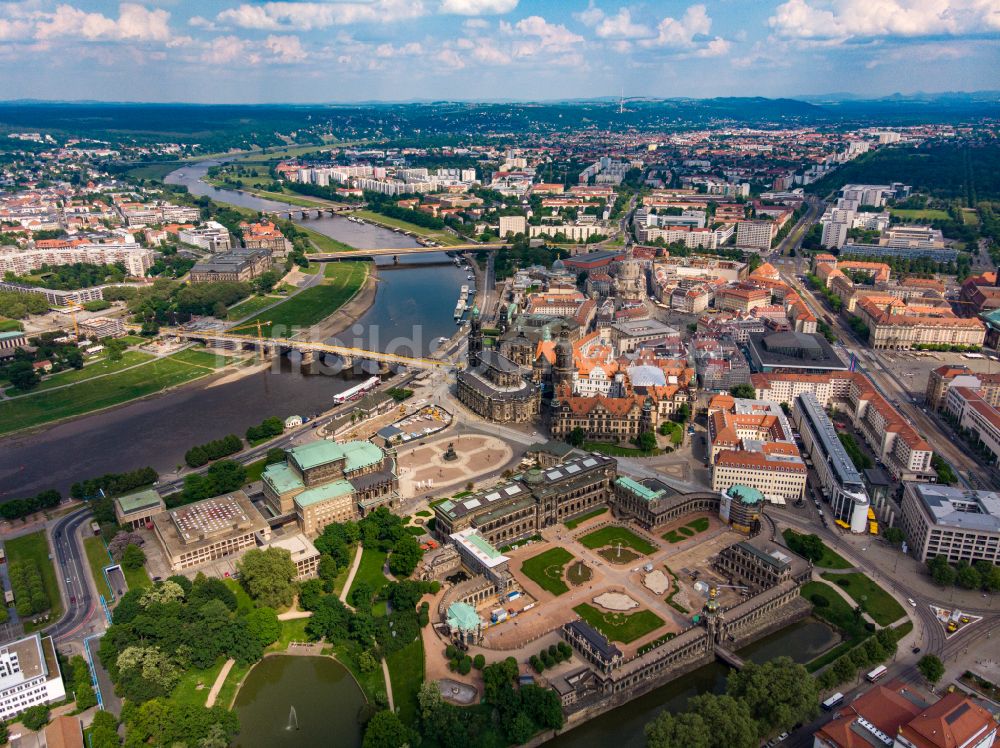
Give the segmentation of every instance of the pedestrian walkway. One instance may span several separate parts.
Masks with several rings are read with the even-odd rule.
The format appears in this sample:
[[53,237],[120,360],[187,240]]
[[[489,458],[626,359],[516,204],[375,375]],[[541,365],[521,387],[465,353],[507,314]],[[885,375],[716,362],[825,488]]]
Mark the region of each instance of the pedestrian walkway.
[[347,603],[347,596],[361,562],[363,550],[362,544],[358,543],[356,550],[354,559],[349,573],[339,597],[341,602]]
[[224,664],[210,690],[205,702],[205,706],[209,708],[215,705],[216,700],[221,689],[236,660],[229,658]]

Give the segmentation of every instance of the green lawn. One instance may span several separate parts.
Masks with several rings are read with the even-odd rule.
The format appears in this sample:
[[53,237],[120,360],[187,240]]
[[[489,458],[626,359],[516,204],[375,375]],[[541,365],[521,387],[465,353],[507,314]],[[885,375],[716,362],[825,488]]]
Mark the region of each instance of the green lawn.
[[267,652],[286,651],[291,641],[310,641],[305,631],[310,618],[299,618],[280,622],[282,629],[279,639],[264,650]]
[[70,369],[57,373],[45,378],[33,389],[28,393],[24,393],[12,388],[7,391],[7,396],[23,396],[45,391],[53,388],[85,381],[101,375],[114,373],[126,368],[152,359],[153,355],[138,351],[126,350],[119,361],[109,361],[106,357],[89,364],[80,369]]
[[99,594],[103,595],[109,606],[114,599],[114,595],[103,574],[103,568],[113,563],[101,538],[94,536],[84,537],[84,544],[89,566]]
[[310,275],[315,275],[319,273],[321,269],[322,264],[318,262],[311,262],[307,267],[303,268],[300,267],[299,269],[302,273]]
[[255,607],[253,602],[247,593],[239,582],[231,577],[223,578],[224,584],[236,595],[237,603],[237,611],[241,613],[249,612]]
[[389,655],[386,660],[390,675],[394,704],[402,721],[409,726],[414,726],[417,720],[418,708],[417,695],[424,679],[424,669],[425,659],[422,638],[418,635],[416,639],[405,647]]
[[356,574],[352,583],[351,591],[361,582],[367,582],[374,591],[380,590],[388,581],[382,570],[387,558],[387,553],[374,548],[365,548]]
[[262,473],[267,466],[267,462],[266,457],[262,459],[251,463],[246,466],[247,475],[246,482],[247,485],[261,479]]
[[563,580],[564,567],[574,558],[570,552],[563,548],[557,546],[525,560],[521,566],[521,571],[541,587],[557,596],[567,592],[569,588]]
[[661,536],[670,543],[675,544],[682,542],[701,532],[707,530],[709,526],[708,518],[700,517],[691,522],[668,531]]
[[49,559],[51,549],[45,531],[41,530],[20,537],[5,541],[4,547],[8,563],[13,563],[22,560],[34,560],[38,567],[46,595],[50,601],[49,620],[36,625],[28,621],[24,622],[25,633],[30,633],[59,619],[64,611],[54,563]]
[[566,521],[564,524],[569,529],[574,529],[582,523],[594,517],[599,516],[608,511],[606,507],[601,507],[593,510],[582,515]]
[[842,632],[845,640],[832,649],[822,654],[807,665],[807,669],[812,672],[837,659],[840,655],[849,650],[860,641],[872,634],[865,629],[864,620],[856,615],[853,609],[838,593],[825,583],[809,581],[800,590],[800,594],[814,604],[813,615],[829,623]]
[[336,269],[332,275],[327,275],[326,283],[305,290],[251,320],[269,321],[272,323],[263,326],[263,335],[272,336],[274,328],[278,328],[278,337],[292,334],[292,328],[308,327],[319,322],[332,314],[356,294],[366,280],[368,271],[367,263],[361,262],[336,263]]
[[172,705],[196,705],[203,706],[214,683],[226,660],[223,656],[212,666],[206,669],[193,669],[185,671],[168,700]]
[[254,296],[235,305],[228,310],[227,317],[228,321],[234,321],[249,317],[257,313],[262,309],[276,303],[281,300],[281,297],[275,296]]
[[326,235],[300,225],[296,225],[298,229],[307,235],[310,241],[319,252],[332,252],[353,251],[357,248]]
[[123,566],[122,569],[124,575],[129,589],[140,589],[152,586],[152,582],[144,566],[137,569],[128,569]]
[[621,542],[622,546],[632,548],[642,554],[649,554],[657,550],[655,546],[626,528],[614,526],[608,526],[583,536],[579,541],[585,546],[592,549],[603,548],[607,546],[616,546]]
[[358,210],[353,213],[359,217],[371,222],[408,231],[420,236],[426,237],[442,244],[452,245],[463,243],[457,237],[443,229],[429,229],[398,219],[367,210]]
[[23,326],[19,321],[5,318],[0,318],[0,333],[4,332],[19,331],[23,330]]
[[891,215],[902,219],[919,220],[949,220],[950,217],[947,211],[936,209],[904,209],[890,208]]
[[890,625],[905,615],[905,611],[896,600],[866,575],[859,573],[837,574],[825,573],[820,576],[838,586],[857,602],[862,605],[863,609],[878,623],[883,626]]
[[639,610],[630,614],[623,613],[603,612],[588,604],[584,603],[575,607],[574,611],[589,624],[600,631],[611,641],[617,641],[627,644],[640,638],[662,626],[664,621],[650,610]]
[[97,379],[86,380],[71,387],[55,390],[43,396],[18,398],[0,403],[0,434],[38,426],[56,420],[72,417],[146,396],[205,376],[212,371],[204,365],[187,363],[174,355],[152,361],[132,369]]
[[159,181],[163,181],[166,175],[179,168],[184,165],[184,162],[178,161],[163,161],[150,163],[134,167],[128,170],[126,174],[135,179],[142,179]]
[[211,370],[221,368],[233,362],[233,357],[225,355],[221,350],[217,351],[205,349],[189,348],[174,354],[169,358],[177,361]]
[[237,662],[231,669],[222,686],[217,697],[216,704],[229,709],[232,705],[239,687],[245,677],[253,665],[241,665]]

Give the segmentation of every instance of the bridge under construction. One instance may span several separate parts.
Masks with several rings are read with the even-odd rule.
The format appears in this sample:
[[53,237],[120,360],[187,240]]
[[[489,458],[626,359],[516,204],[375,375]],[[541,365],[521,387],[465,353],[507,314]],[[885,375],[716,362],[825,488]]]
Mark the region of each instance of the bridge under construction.
[[418,369],[453,369],[460,368],[456,363],[442,359],[412,357],[352,347],[335,345],[319,341],[300,340],[292,338],[264,336],[259,329],[258,334],[241,334],[230,332],[218,332],[207,330],[194,330],[192,331],[178,331],[177,336],[187,340],[202,342],[208,347],[219,348],[226,350],[242,350],[253,349],[268,357],[278,355],[287,351],[299,351],[303,356],[303,363],[308,363],[317,354],[330,354],[338,356],[343,362],[345,367],[351,366],[357,361],[371,361],[387,365],[395,365]]

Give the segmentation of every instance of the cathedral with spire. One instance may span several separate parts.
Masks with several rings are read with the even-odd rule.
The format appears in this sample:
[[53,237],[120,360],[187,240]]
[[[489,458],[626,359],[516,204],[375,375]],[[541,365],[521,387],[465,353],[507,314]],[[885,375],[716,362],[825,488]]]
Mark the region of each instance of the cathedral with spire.
[[500,423],[518,423],[529,422],[538,415],[540,406],[540,390],[522,370],[519,365],[496,350],[485,347],[481,318],[478,308],[474,308],[470,318],[470,328],[468,336],[468,366],[457,375],[457,398],[468,408],[483,418]]

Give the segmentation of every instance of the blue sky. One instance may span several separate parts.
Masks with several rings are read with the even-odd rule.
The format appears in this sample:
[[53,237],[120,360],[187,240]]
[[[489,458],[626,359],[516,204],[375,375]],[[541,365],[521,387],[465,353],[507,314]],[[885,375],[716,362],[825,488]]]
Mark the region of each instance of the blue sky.
[[28,0],[0,3],[0,99],[27,98],[238,103],[432,99],[544,99],[614,95],[666,97],[736,95],[787,96],[841,92],[878,96],[895,92],[1000,89],[1000,0],[660,0],[625,4],[611,0],[357,0],[270,2],[258,0],[161,0],[149,3],[100,0]]

